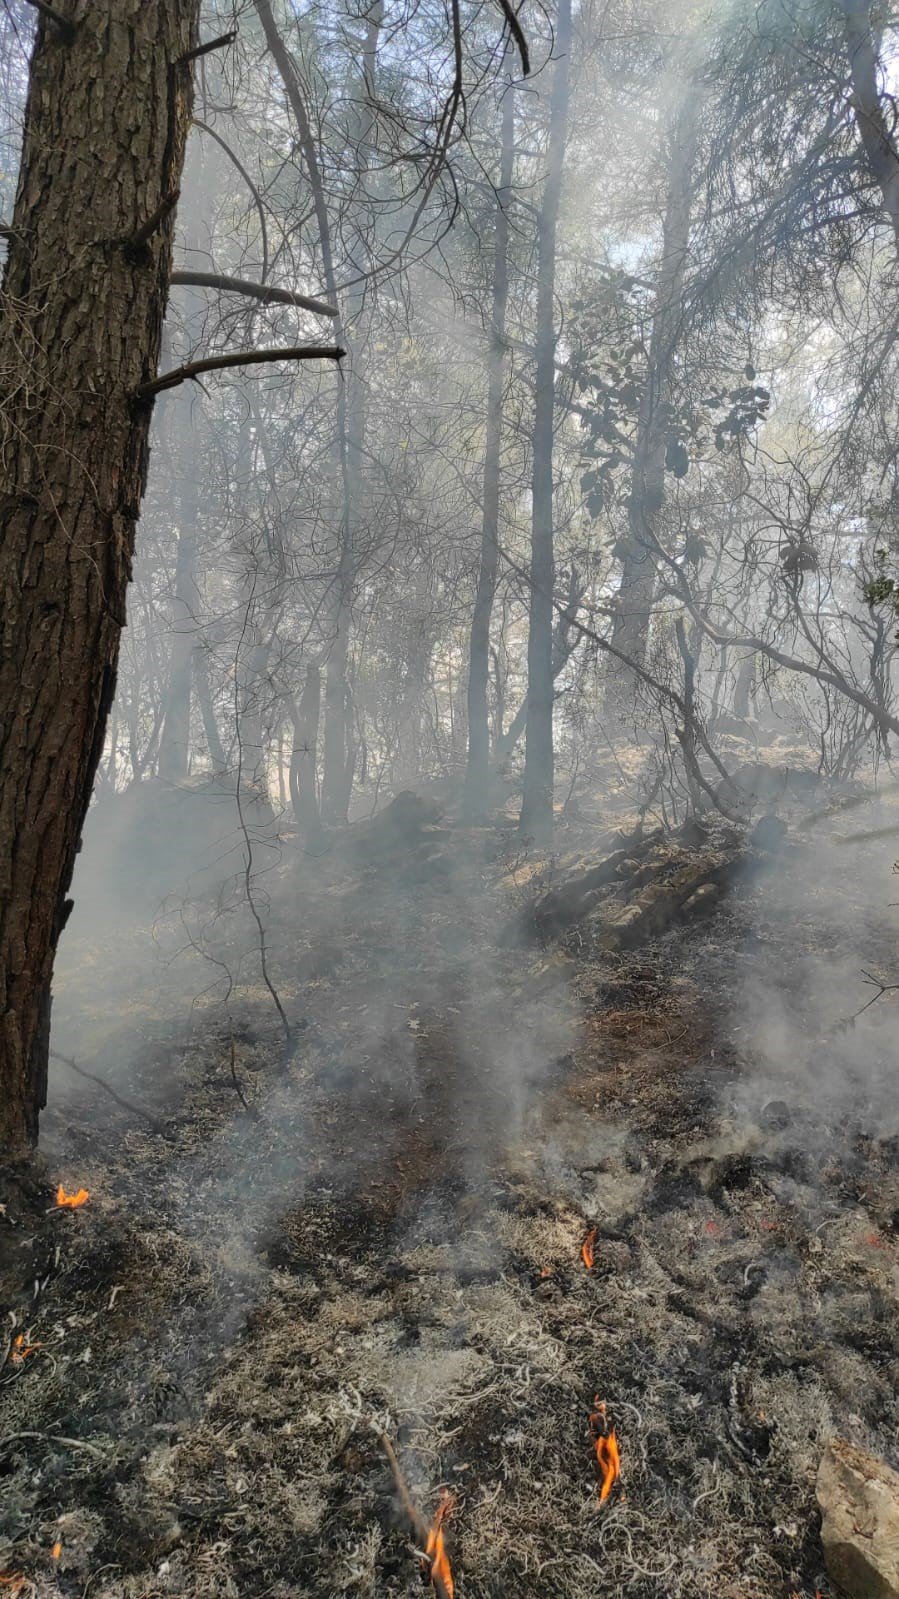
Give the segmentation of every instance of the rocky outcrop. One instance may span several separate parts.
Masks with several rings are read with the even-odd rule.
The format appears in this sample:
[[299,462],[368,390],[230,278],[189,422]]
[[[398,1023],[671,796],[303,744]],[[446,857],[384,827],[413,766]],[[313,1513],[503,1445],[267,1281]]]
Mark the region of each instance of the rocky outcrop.
[[828,1573],[837,1587],[851,1599],[899,1599],[899,1474],[879,1459],[842,1440],[834,1438],[827,1447],[818,1472],[816,1491],[823,1518],[821,1535]]

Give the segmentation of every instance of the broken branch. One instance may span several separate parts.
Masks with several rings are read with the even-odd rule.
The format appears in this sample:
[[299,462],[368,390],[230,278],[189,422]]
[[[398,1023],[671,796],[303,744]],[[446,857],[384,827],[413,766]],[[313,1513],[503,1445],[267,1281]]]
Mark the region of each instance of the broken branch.
[[339,361],[347,354],[343,348],[335,346],[316,346],[310,345],[269,350],[238,351],[219,356],[205,358],[185,364],[139,387],[136,391],[136,397],[142,400],[148,399],[189,379],[193,379],[205,372],[287,360],[314,360],[318,359]]
[[238,31],[234,29],[205,43],[199,45],[193,49],[186,52],[176,59],[175,65],[181,66],[189,63],[216,50],[230,46],[238,38]]
[[309,296],[301,295],[287,289],[215,273],[179,269],[172,272],[171,281],[173,285],[208,287],[224,292],[238,293],[265,303],[277,303],[291,305],[333,318],[338,316],[338,310],[325,302]]
[[140,227],[134,235],[122,241],[129,249],[134,250],[140,249],[150,239],[177,204],[180,196],[180,189],[175,189],[164,196],[158,207]]

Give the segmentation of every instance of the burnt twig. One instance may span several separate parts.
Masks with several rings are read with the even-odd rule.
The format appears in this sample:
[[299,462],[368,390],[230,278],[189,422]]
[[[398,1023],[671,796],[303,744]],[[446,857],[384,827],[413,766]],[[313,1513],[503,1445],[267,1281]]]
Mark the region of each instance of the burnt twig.
[[251,1108],[248,1103],[241,1088],[237,1075],[236,1064],[236,1044],[233,1029],[230,1033],[230,1067],[232,1083],[244,1110],[249,1114]]
[[[423,1551],[426,1547],[430,1531],[429,1526],[414,1504],[392,1444],[386,1433],[381,1432],[380,1441],[388,1460],[402,1507],[411,1525],[415,1538]],[[450,1599],[450,1595],[439,1573],[432,1569],[430,1575],[431,1582],[438,1599]]]
[[160,1122],[150,1113],[122,1095],[104,1078],[78,1065],[76,1061],[52,1048],[49,1053],[52,1058],[60,1061],[80,1076],[96,1084],[122,1108],[146,1121],[155,1132],[165,1137],[169,1136]]

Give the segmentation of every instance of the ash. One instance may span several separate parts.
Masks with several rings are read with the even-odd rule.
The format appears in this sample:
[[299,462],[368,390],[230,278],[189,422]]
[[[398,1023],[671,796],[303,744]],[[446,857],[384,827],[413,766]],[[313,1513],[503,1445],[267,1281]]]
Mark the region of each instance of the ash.
[[[214,951],[243,974],[226,1003],[212,991],[184,1018],[184,962],[147,987],[145,931],[74,948],[59,1003],[75,1051],[156,1120],[159,1130],[61,1069],[45,1137],[47,1168],[92,1189],[81,1211],[46,1215],[44,1191],[9,1182],[0,1258],[10,1327],[40,1347],[0,1372],[0,1565],[21,1577],[20,1593],[119,1599],[412,1595],[430,1591],[380,1438],[392,1439],[413,1501],[427,1520],[447,1487],[456,1499],[445,1529],[459,1599],[587,1599],[764,1599],[828,1595],[812,1492],[822,1449],[835,1433],[889,1457],[896,1434],[899,1145],[890,1094],[891,993],[849,1022],[868,995],[858,971],[892,933],[881,861],[841,861],[828,883],[805,845],[779,855],[772,871],[745,872],[712,909],[651,932],[635,947],[609,947],[610,897],[549,941],[528,933],[529,906],[584,859],[583,838],[568,860],[519,859],[496,830],[460,830],[430,820],[416,843],[358,855],[352,837],[321,861],[286,862],[268,887],[273,971],[293,1028],[289,1053],[235,924]],[[601,1507],[588,1419],[598,1397],[621,1445],[621,1480]],[[105,1014],[92,1010],[98,966],[112,974]],[[580,1257],[587,1231],[595,1230],[593,1270]]]

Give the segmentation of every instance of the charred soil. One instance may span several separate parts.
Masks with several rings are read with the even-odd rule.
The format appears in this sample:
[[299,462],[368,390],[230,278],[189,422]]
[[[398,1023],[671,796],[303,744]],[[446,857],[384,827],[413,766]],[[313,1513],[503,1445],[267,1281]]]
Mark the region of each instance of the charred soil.
[[[422,1594],[433,1590],[381,1440],[392,1439],[415,1508],[430,1523],[444,1489],[454,1496],[444,1526],[457,1599],[573,1599],[626,1593],[633,1599],[786,1599],[828,1594],[813,1490],[819,1457],[834,1434],[889,1458],[897,1425],[899,1136],[886,1119],[878,1074],[852,1075],[861,1059],[887,1060],[891,994],[848,1024],[854,996],[836,978],[893,945],[886,874],[877,921],[855,864],[840,863],[841,925],[834,948],[833,889],[801,843],[767,873],[747,873],[698,915],[681,914],[631,947],[608,947],[609,903],[541,939],[529,910],[564,874],[564,864],[522,859],[497,831],[452,829],[433,816],[360,856],[356,829],[323,860],[282,866],[266,888],[272,971],[292,1026],[289,1051],[237,931],[220,932],[214,956],[241,974],[233,993],[209,992],[188,1018],[164,987],[138,989],[146,940],[95,941],[71,953],[60,1001],[83,1060],[155,1119],[155,1126],[61,1068],[44,1135],[47,1173],[3,1174],[1,1225],[5,1358],[0,1375],[0,1566],[10,1593],[133,1599]],[[620,1448],[621,1476],[600,1504],[596,1401]],[[58,1180],[92,1195],[79,1209],[50,1209]],[[106,1016],[96,1017],[95,971],[113,967]],[[198,972],[211,957],[190,944]],[[679,844],[667,880],[685,865]]]

